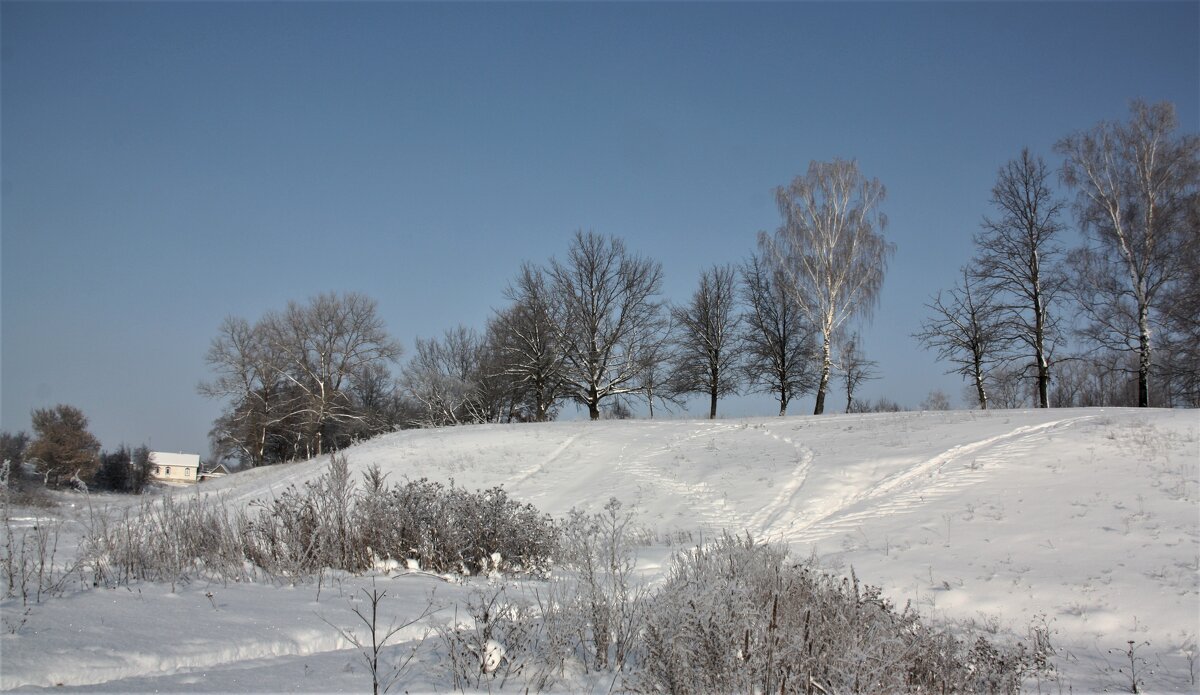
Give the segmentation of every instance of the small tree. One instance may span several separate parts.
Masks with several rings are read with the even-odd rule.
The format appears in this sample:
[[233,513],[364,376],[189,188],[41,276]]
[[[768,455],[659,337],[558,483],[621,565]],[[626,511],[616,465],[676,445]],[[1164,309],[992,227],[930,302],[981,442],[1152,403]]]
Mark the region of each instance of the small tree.
[[25,459],[25,452],[29,442],[29,435],[25,432],[12,433],[5,431],[0,433],[0,464],[8,460],[15,470],[22,465]]
[[884,186],[876,179],[865,179],[854,161],[835,160],[831,162],[811,162],[806,175],[796,177],[788,186],[777,189],[776,196],[783,222],[774,234],[759,233],[759,247],[801,312],[821,335],[821,361],[814,414],[823,414],[825,398],[833,365],[833,345],[838,333],[852,317],[869,316],[880,296],[888,259],[894,254],[895,246],[882,236],[887,217],[878,209],[886,194]]
[[32,410],[32,424],[36,438],[27,448],[26,460],[34,463],[46,484],[57,486],[73,476],[85,481],[93,478],[99,461],[100,442],[87,430],[88,420],[79,409],[69,405],[59,404],[52,408]]
[[773,394],[780,404],[779,416],[785,416],[792,399],[815,388],[816,376],[812,367],[817,358],[813,328],[801,312],[784,283],[758,256],[754,256],[741,267],[743,304],[748,308],[744,316],[741,350],[744,356],[742,367],[747,382],[753,391]]
[[406,395],[419,405],[421,414],[416,424],[423,426],[440,426],[484,422],[488,420],[480,393],[484,344],[482,337],[474,330],[461,325],[446,331],[441,339],[416,339],[414,357],[403,367],[400,382]]
[[847,398],[846,413],[853,413],[854,393],[862,382],[878,378],[875,369],[877,363],[866,358],[860,347],[860,337],[854,333],[845,343],[840,351],[841,355],[841,369],[845,391]]
[[574,237],[565,261],[551,260],[549,271],[558,330],[557,338],[562,354],[563,394],[587,408],[592,421],[600,418],[602,403],[607,399],[642,392],[640,380],[666,329],[660,302],[656,301],[662,283],[662,268],[660,263],[631,254],[620,239],[578,230]]
[[115,452],[101,452],[100,461],[95,480],[96,485],[102,489],[121,492],[126,491],[129,485],[131,475],[131,452],[125,445],[121,445]]
[[543,271],[527,262],[505,294],[512,303],[507,309],[497,312],[490,326],[502,373],[511,380],[519,398],[532,411],[529,418],[540,423],[553,419],[563,388],[563,357],[559,342],[559,320],[555,312],[560,306],[554,302]]
[[999,311],[992,298],[994,292],[963,268],[961,283],[945,294],[939,292],[932,302],[926,305],[934,314],[923,322],[921,331],[914,335],[926,349],[936,349],[938,359],[955,366],[947,372],[957,373],[971,380],[980,409],[988,409],[987,381],[993,368],[1000,360],[1008,341],[1002,329]]
[[705,269],[701,274],[699,287],[688,304],[671,308],[671,314],[675,329],[672,374],[673,391],[677,393],[698,393],[708,395],[710,400],[709,419],[716,419],[718,396],[736,393],[739,384],[737,368],[739,354],[734,348],[741,319],[736,312],[735,273],[732,265]]
[[1003,329],[1032,353],[1036,375],[1038,407],[1049,407],[1050,360],[1049,355],[1057,339],[1056,320],[1051,309],[1064,284],[1061,262],[1062,251],[1057,242],[1058,235],[1065,227],[1058,219],[1065,204],[1053,195],[1049,185],[1050,173],[1042,159],[1033,156],[1026,147],[1018,159],[1012,160],[1000,169],[992,194],[992,203],[998,214],[993,218],[984,217],[982,232],[975,238],[980,251],[974,270],[989,288]]

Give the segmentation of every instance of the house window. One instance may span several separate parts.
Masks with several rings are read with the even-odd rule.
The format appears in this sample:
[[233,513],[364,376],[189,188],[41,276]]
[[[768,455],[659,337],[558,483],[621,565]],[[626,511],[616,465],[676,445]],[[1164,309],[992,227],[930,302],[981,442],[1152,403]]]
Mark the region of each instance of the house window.
[[156,475],[161,474],[161,470],[159,466],[155,466],[154,471]]
[[169,476],[171,475],[171,471],[170,467],[166,467],[165,472],[166,475]]

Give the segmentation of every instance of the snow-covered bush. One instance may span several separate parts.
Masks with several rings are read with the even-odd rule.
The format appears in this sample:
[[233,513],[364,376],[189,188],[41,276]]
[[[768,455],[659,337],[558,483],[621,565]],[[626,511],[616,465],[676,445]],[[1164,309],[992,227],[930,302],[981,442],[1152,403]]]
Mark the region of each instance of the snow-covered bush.
[[527,669],[533,671],[538,624],[534,619],[528,605],[522,602],[509,600],[504,583],[474,590],[470,595],[465,606],[465,615],[456,614],[454,623],[438,631],[447,650],[447,666],[455,689],[464,691],[468,688],[479,690],[496,688],[502,689],[509,680],[524,676]]
[[221,501],[206,495],[180,501],[167,496],[158,501],[143,500],[138,507],[125,509],[119,516],[112,516],[105,510],[92,510],[80,548],[81,563],[90,571],[94,586],[113,586],[141,580],[174,582],[200,576],[228,580],[248,579],[252,571],[245,562],[246,552],[238,516],[231,514]]
[[411,480],[389,487],[377,468],[365,472],[365,492],[356,500],[353,518],[360,535],[360,546],[380,558],[415,560],[424,569],[437,572],[459,572],[470,574],[492,571],[540,574],[547,570],[550,558],[557,545],[557,533],[553,520],[530,505],[517,503],[500,487],[474,492],[425,479]]
[[1044,631],[1037,634],[1032,647],[996,645],[979,636],[971,643],[943,629],[929,628],[909,606],[899,611],[875,588],[861,584],[855,575],[838,578],[815,569],[810,563],[791,563],[784,549],[726,535],[709,548],[699,548],[677,555],[666,582],[649,601],[639,670],[634,677],[635,689],[679,693],[728,692],[1018,692],[1025,677],[1048,669],[1049,644]]
[[573,508],[560,528],[560,543],[556,568],[562,571],[556,578],[556,602],[560,608],[550,616],[562,624],[549,626],[550,631],[573,635],[577,654],[595,669],[622,668],[634,647],[641,628],[643,593],[633,580],[634,565],[632,513],[622,513],[619,500],[610,499],[602,513],[589,515]]
[[351,479],[345,457],[334,455],[325,473],[299,487],[291,486],[272,499],[253,502],[247,511],[230,512],[221,501],[205,496],[179,501],[169,496],[113,518],[102,511],[94,514],[81,551],[99,584],[120,584],[135,580],[174,581],[200,575],[218,579],[242,580],[259,568],[274,577],[304,577],[330,568],[359,572],[391,559],[436,572],[544,574],[557,544],[558,532],[553,520],[530,505],[519,504],[499,488],[473,492],[423,479],[389,487],[378,470],[368,471],[361,489]]

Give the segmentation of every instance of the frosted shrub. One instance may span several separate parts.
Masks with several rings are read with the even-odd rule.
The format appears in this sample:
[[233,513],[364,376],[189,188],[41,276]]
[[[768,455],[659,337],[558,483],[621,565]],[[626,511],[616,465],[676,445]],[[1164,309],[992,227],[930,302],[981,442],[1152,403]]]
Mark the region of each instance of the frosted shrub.
[[388,487],[376,468],[365,474],[366,490],[355,506],[355,525],[362,533],[361,544],[379,558],[414,559],[425,569],[438,572],[463,572],[469,574],[493,571],[539,574],[545,572],[557,541],[556,529],[551,518],[538,512],[534,506],[518,504],[500,488],[474,492],[422,479]]
[[466,602],[465,615],[456,614],[453,625],[440,629],[440,635],[447,650],[447,662],[454,688],[460,690],[502,688],[509,679],[523,677],[532,664],[536,646],[538,625],[525,604],[509,600],[505,586],[502,584],[473,591]]
[[633,581],[634,566],[632,513],[621,513],[621,502],[611,498],[600,514],[588,515],[573,509],[560,528],[559,568],[564,572],[557,580],[556,597],[563,609],[553,614],[565,624],[550,628],[577,636],[576,647],[581,658],[595,669],[622,668],[634,647],[641,626],[643,594]]
[[678,693],[729,692],[1018,692],[1024,678],[1048,669],[1049,645],[1041,631],[1033,648],[998,646],[981,637],[968,644],[949,633],[926,627],[909,607],[899,611],[874,588],[860,584],[857,577],[839,578],[824,574],[807,563],[792,564],[783,549],[726,535],[711,547],[680,553],[674,562],[668,580],[649,601],[640,671],[635,678],[637,689]]
[[170,496],[115,518],[95,512],[81,549],[97,584],[114,585],[136,580],[178,581],[198,574],[219,579],[245,579],[258,568],[273,576],[294,577],[315,575],[328,568],[359,572],[371,568],[377,560],[412,560],[429,571],[478,573],[486,571],[544,573],[558,541],[554,521],[531,506],[514,502],[500,487],[476,493],[422,479],[389,487],[377,469],[367,472],[362,490],[353,484],[345,457],[334,455],[323,475],[298,487],[292,485],[273,499],[252,502],[248,511],[232,513],[218,500],[198,496],[181,502]]
[[23,605],[40,602],[44,593],[59,593],[74,567],[55,561],[62,522],[55,519],[37,518],[31,527],[14,525],[11,511],[15,503],[19,473],[13,470],[8,460],[0,463],[0,511],[3,517],[3,537],[0,549],[0,586],[3,590],[3,597],[20,597]]
[[249,561],[274,573],[288,575],[311,574],[326,568],[334,568],[359,571],[369,566],[370,558],[358,540],[352,517],[356,493],[345,456],[332,455],[327,471],[315,480],[306,482],[302,488],[290,486],[274,500],[254,502],[259,514],[242,520],[241,533]]
[[248,577],[243,543],[238,524],[221,502],[206,496],[181,501],[167,496],[157,503],[146,501],[132,511],[126,509],[119,517],[112,517],[104,510],[93,510],[81,546],[80,556],[92,575],[93,584],[99,586],[123,585],[139,579],[174,582],[200,576],[211,578],[240,580]]

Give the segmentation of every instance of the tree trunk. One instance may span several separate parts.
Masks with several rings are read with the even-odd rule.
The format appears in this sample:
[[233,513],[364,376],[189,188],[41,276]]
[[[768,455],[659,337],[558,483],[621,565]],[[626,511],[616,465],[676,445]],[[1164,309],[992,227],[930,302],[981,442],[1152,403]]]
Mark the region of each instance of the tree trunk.
[[823,414],[825,397],[830,378],[831,364],[831,345],[829,333],[826,332],[823,343],[823,359],[816,397],[816,402],[814,410],[814,415],[819,415]]
[[598,392],[596,387],[593,385],[589,387],[587,397],[587,402],[590,420],[595,421],[600,419],[599,398]]
[[1139,336],[1139,360],[1138,383],[1138,407],[1149,407],[1150,403],[1149,394],[1149,379],[1152,361],[1150,328],[1148,316],[1148,306],[1144,303],[1140,303],[1138,310]]
[[710,392],[710,408],[709,419],[715,419],[717,415],[717,409],[718,395],[715,385]]
[[1035,275],[1035,295],[1034,299],[1035,321],[1035,356],[1037,363],[1037,372],[1039,408],[1048,408],[1049,367],[1045,352],[1045,330],[1044,313],[1040,291],[1040,281]]

